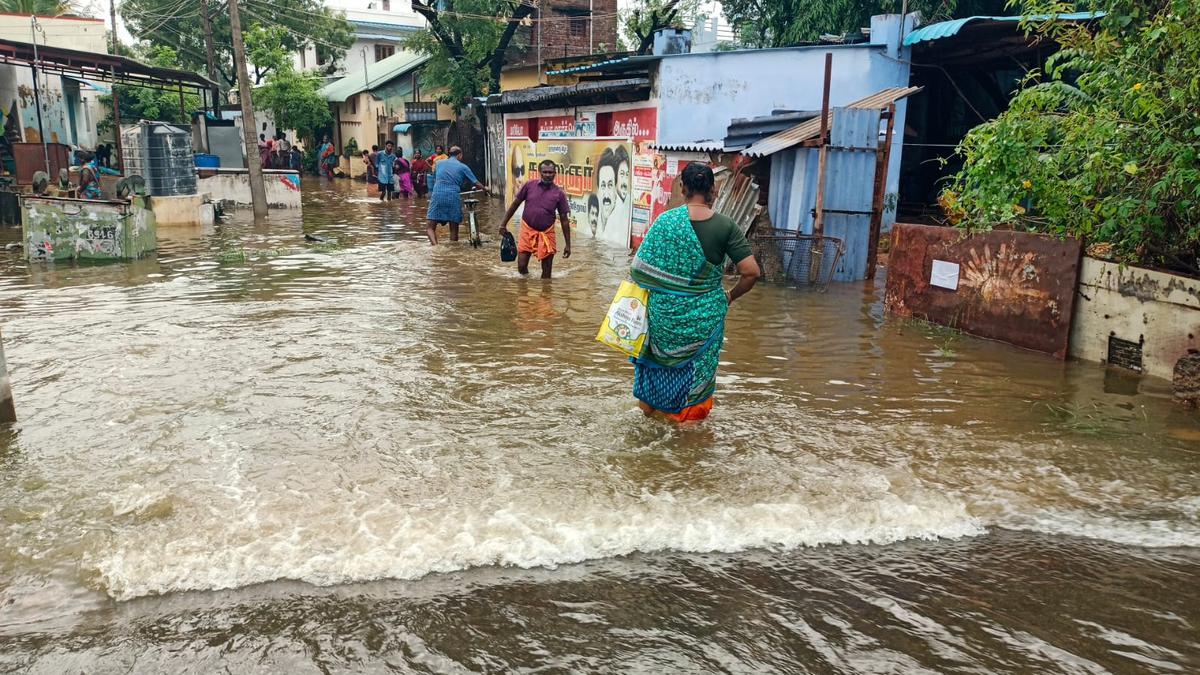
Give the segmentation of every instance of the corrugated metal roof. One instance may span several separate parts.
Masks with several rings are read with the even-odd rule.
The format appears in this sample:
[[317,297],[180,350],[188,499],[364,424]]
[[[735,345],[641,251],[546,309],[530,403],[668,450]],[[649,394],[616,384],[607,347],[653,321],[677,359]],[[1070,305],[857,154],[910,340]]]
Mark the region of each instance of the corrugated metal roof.
[[546,75],[562,75],[603,69],[609,66],[630,61],[630,57],[623,57],[621,58],[611,59],[595,63],[546,72]]
[[344,102],[350,97],[383,85],[395,78],[403,75],[422,65],[429,60],[429,55],[402,50],[391,56],[367,66],[365,76],[363,71],[354,72],[322,87],[318,93],[328,101],[337,103]]
[[728,152],[734,152],[742,150],[765,138],[781,132],[819,115],[820,111],[778,111],[771,115],[745,119],[734,119],[727,128],[727,133],[724,142],[724,150]]
[[568,99],[578,96],[587,96],[622,91],[631,91],[644,90],[648,96],[649,79],[644,77],[592,82],[587,81],[572,85],[560,86],[543,86],[507,91],[497,96],[489,97],[487,107],[499,111],[506,111],[517,107],[561,99]]
[[[821,117],[819,113],[817,116],[791,128],[762,140],[744,150],[742,154],[753,157],[761,157],[770,155],[816,137],[820,134],[821,124]],[[854,102],[844,107],[863,109],[882,109],[895,102],[921,91],[922,87],[900,87],[886,89]]]
[[616,66],[620,66],[625,65],[634,66],[640,63],[645,63],[660,60],[663,56],[651,55],[644,55],[640,56],[626,56],[607,60],[595,63],[546,72],[546,76],[555,75],[561,75],[588,72],[597,72],[612,69]]
[[[1018,22],[1026,18],[1036,21],[1044,21],[1050,19],[1051,15],[1032,15],[1028,17],[1018,16],[974,16],[935,23],[920,28],[908,34],[904,41],[904,46],[911,46],[923,42],[930,42],[954,36],[965,26],[970,23],[990,21],[995,22]],[[1057,14],[1055,18],[1064,21],[1083,21],[1101,18],[1106,14],[1102,12],[1077,12]]]

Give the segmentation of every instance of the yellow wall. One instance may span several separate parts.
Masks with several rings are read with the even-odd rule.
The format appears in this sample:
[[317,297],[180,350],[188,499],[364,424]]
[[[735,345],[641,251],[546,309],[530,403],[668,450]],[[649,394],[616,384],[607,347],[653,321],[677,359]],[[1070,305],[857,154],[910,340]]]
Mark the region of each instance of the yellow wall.
[[520,89],[535,87],[539,85],[538,70],[536,66],[532,67],[515,68],[502,71],[500,83],[500,88],[502,92]]
[[384,104],[366,92],[350,97],[344,102],[338,105],[337,123],[339,127],[339,147],[343,150],[352,138],[356,140],[359,150],[370,149],[371,145],[379,145],[379,116],[384,114]]

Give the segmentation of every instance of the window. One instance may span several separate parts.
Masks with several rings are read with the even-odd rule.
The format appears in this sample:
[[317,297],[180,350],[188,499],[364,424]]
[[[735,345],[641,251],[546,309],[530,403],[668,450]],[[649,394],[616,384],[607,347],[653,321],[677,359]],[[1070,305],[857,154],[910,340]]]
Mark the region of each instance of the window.
[[393,45],[375,44],[375,61],[377,62],[387,58],[395,54],[395,46]]
[[587,19],[583,18],[575,17],[570,19],[570,36],[573,38],[581,38],[587,36]]
[[358,96],[356,95],[349,99],[350,109],[350,115],[357,115],[357,102]]
[[391,3],[390,0],[382,0],[381,5],[383,11],[390,11],[391,7]]

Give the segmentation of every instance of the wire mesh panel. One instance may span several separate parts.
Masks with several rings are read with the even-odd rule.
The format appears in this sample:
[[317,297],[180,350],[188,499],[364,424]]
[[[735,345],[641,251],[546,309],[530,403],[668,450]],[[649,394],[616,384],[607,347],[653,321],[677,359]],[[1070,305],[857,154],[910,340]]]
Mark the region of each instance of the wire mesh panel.
[[762,270],[764,280],[773,283],[793,284],[798,287],[824,290],[831,279],[844,252],[844,243],[836,237],[805,235],[798,235],[792,231],[770,228],[761,230],[755,229],[749,238],[753,252]]

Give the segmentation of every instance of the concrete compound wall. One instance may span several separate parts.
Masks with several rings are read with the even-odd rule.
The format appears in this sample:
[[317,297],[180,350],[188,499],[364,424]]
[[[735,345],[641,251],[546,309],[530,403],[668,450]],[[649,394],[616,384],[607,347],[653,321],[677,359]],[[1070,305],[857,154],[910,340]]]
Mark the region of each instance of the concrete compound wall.
[[[206,172],[202,174],[198,182],[198,193],[208,195],[211,201],[229,207],[251,207],[251,199],[248,173],[244,170],[230,170],[218,169],[210,175]],[[268,206],[272,208],[301,208],[300,178],[299,173],[294,171],[269,170],[264,172],[264,181]]]
[[149,198],[151,208],[154,213],[156,222],[159,227],[166,226],[193,226],[197,225],[208,226],[215,224],[215,212],[213,204],[209,202],[208,194],[202,194],[192,195],[164,196],[156,196]]
[[1141,345],[1142,373],[1170,380],[1176,363],[1191,350],[1200,351],[1200,280],[1134,267],[1123,267],[1114,263],[1083,257],[1070,344],[1070,356],[1086,361],[1106,362],[1110,360],[1110,336]]

